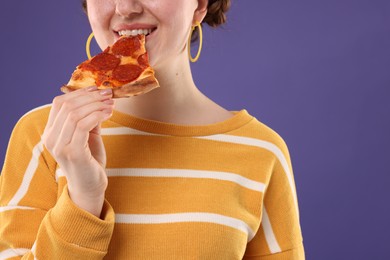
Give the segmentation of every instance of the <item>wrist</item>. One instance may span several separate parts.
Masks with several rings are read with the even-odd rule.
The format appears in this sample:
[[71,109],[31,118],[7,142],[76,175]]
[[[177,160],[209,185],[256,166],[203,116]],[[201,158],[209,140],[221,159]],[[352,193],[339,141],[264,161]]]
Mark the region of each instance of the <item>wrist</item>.
[[104,193],[100,194],[80,194],[76,192],[72,191],[73,190],[69,187],[68,186],[68,191],[70,198],[76,206],[77,206],[83,210],[84,210],[99,218],[101,214],[105,198]]

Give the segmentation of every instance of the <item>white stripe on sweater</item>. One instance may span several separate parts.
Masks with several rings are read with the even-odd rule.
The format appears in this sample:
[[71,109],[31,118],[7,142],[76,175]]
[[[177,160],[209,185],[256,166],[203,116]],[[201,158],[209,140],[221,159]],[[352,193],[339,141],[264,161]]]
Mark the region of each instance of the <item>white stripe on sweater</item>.
[[34,260],[37,260],[36,255],[36,242],[38,241],[34,241],[34,243],[31,249],[31,252],[34,257]]
[[125,127],[115,127],[113,128],[102,128],[101,131],[101,135],[141,135],[160,136],[166,136],[161,134],[156,134],[142,131],[131,128]]
[[263,228],[265,236],[266,241],[268,246],[271,253],[276,253],[281,252],[281,249],[278,243],[275,235],[267,212],[264,206],[263,207],[262,216],[262,220],[261,224]]
[[252,240],[254,236],[254,233],[250,227],[243,221],[235,218],[229,217],[223,215],[211,213],[194,212],[192,213],[186,213],[164,214],[115,214],[115,223],[136,224],[156,224],[171,223],[194,222],[198,222],[219,224],[233,228],[243,232],[248,236],[248,241]]
[[34,210],[37,208],[22,206],[2,206],[4,207],[0,207],[0,212],[4,212],[6,211],[19,209],[22,210]]
[[[228,181],[233,182],[245,188],[260,192],[264,192],[265,186],[263,183],[251,180],[237,174],[224,172],[208,171],[197,170],[181,169],[171,169],[149,168],[107,168],[106,171],[108,177],[164,177],[171,178],[175,177],[184,178],[201,178],[219,180]],[[57,181],[59,177],[65,177],[61,169],[57,169],[56,174]]]
[[29,249],[21,248],[17,248],[13,249],[7,249],[3,251],[0,252],[0,259],[6,259],[19,256],[22,256],[26,254],[30,251]]
[[106,170],[109,177],[121,176],[144,177],[168,177],[191,178],[202,178],[220,180],[233,182],[237,184],[246,188],[260,192],[263,192],[265,187],[263,183],[251,180],[240,175],[226,172],[206,171],[199,170],[179,169],[138,168],[122,168],[118,169],[110,168]]
[[16,205],[20,202],[27,192],[32,179],[37,168],[39,163],[39,158],[43,150],[43,142],[41,141],[33,148],[32,153],[32,157],[27,168],[25,173],[24,174],[22,182],[19,188],[13,197],[9,202],[8,205],[11,206]]

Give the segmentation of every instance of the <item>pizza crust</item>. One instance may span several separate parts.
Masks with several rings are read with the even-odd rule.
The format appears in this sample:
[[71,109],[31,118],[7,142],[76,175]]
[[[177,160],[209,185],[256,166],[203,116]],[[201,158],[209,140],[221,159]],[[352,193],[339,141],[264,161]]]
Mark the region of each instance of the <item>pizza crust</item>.
[[[103,89],[112,88],[113,92],[113,98],[119,98],[135,96],[139,95],[144,94],[160,86],[154,76],[151,73],[148,77],[140,78],[133,82],[123,85],[119,87],[100,87],[97,89]],[[76,86],[68,84],[61,87],[61,91],[64,93],[68,93],[80,89],[90,86],[92,86],[95,84],[84,85],[80,85],[80,84]]]

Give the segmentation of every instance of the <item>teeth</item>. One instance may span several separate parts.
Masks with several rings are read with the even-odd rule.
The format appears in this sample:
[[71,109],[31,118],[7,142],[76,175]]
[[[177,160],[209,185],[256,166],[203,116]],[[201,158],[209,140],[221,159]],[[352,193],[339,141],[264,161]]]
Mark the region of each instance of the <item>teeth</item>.
[[147,35],[151,33],[152,29],[136,29],[134,30],[123,30],[118,32],[120,36],[126,35],[127,36],[135,36],[140,34]]

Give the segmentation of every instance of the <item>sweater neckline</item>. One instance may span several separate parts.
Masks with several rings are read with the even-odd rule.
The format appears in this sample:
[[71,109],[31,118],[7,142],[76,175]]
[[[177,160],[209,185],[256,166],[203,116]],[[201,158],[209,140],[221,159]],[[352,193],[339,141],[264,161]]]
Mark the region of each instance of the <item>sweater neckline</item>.
[[186,125],[170,123],[141,118],[114,110],[113,115],[109,120],[125,127],[132,128],[137,130],[155,134],[178,136],[205,136],[226,133],[241,127],[254,118],[250,115],[245,108],[239,111],[231,111],[233,116],[225,120],[211,124],[201,125]]

